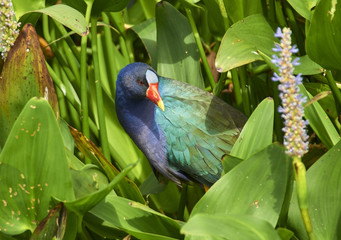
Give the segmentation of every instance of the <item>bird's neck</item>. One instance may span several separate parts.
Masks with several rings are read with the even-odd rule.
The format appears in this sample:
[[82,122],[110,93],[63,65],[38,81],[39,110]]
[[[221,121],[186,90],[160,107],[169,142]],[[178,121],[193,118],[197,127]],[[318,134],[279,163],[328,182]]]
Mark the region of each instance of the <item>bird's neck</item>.
[[121,124],[124,128],[127,133],[132,137],[135,143],[143,141],[148,141],[148,137],[154,142],[160,139],[159,127],[155,121],[155,111],[156,105],[147,99],[139,99],[138,101],[135,99],[129,99],[125,98],[115,102],[120,104],[116,106],[118,118]]
[[131,101],[127,100],[126,104],[126,108],[128,111],[128,116],[130,116],[134,123],[137,127],[141,127],[141,124],[150,127],[156,124],[155,119],[155,108],[156,108],[155,104],[150,101],[146,99],[143,99],[139,101]]

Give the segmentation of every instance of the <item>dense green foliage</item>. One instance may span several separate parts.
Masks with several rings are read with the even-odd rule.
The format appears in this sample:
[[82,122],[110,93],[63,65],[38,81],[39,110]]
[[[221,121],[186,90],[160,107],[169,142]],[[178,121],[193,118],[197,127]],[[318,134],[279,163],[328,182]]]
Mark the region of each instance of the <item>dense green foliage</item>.
[[[283,145],[283,121],[277,111],[280,102],[278,84],[270,79],[278,69],[271,61],[277,27],[291,27],[293,43],[299,48],[300,65],[295,67],[295,74],[301,73],[304,78],[300,88],[301,94],[309,99],[304,110],[304,116],[309,122],[309,152],[302,158],[307,168],[306,180],[308,189],[305,196],[315,239],[340,239],[341,189],[341,156],[340,152],[341,70],[341,5],[335,0],[176,0],[159,2],[155,0],[88,0],[80,1],[66,0],[61,3],[51,0],[12,0],[16,17],[21,23],[21,31],[5,62],[0,64],[0,239],[122,239],[128,236],[137,239],[309,239],[299,208],[291,158],[286,155]],[[180,187],[162,177],[156,178],[147,160],[120,126],[115,111],[115,83],[118,71],[128,64],[136,61],[147,62],[162,76],[184,81],[211,92],[245,113],[249,118],[230,154],[222,159],[224,170],[222,177],[206,192],[194,183]]]

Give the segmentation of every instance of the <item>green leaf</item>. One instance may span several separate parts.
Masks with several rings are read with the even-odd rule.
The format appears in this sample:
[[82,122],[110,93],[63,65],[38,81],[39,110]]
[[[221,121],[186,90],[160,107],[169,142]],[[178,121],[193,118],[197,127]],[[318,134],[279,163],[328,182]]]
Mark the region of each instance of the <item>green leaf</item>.
[[[341,178],[341,157],[340,152],[341,146],[341,142],[339,142],[332,148],[311,167],[308,169],[306,177],[307,179],[307,193],[308,209],[314,234],[315,234],[316,239],[326,239],[335,240],[340,239],[341,198],[341,190],[340,186]],[[288,217],[289,228],[293,230],[299,239],[308,239],[302,220],[300,211],[298,207],[296,191],[294,189]]]
[[310,59],[308,55],[304,55],[304,56],[299,57],[299,62],[300,64],[294,68],[294,74],[298,74],[300,73],[303,75],[310,75],[319,74],[324,72],[324,69],[319,65],[315,62]]
[[[76,199],[78,199],[88,195],[97,191],[100,189],[107,187],[108,183],[108,180],[106,176],[99,170],[97,166],[91,164],[87,164],[82,167],[83,168],[77,169],[70,169],[72,178],[73,186],[74,191]],[[78,160],[81,163],[80,161]]]
[[204,87],[204,82],[201,74],[200,61],[200,57],[192,30],[187,19],[169,3],[164,1],[157,4],[156,11],[157,41],[157,70],[159,75],[162,76],[186,82],[203,89]]
[[238,158],[230,155],[225,155],[222,159],[223,170],[224,170],[222,174],[224,174],[228,172],[234,168],[236,166],[242,162],[243,162],[243,159]]
[[309,20],[311,20],[312,13],[312,9],[315,7],[318,0],[298,0],[300,1],[294,0],[288,0],[289,4],[302,16],[306,19]]
[[241,20],[246,17],[256,14],[261,14],[263,13],[262,6],[262,1],[260,0],[224,0],[224,3],[227,14],[234,24],[235,23]]
[[221,13],[218,0],[203,0],[205,6],[207,11],[207,16],[208,26],[210,31],[213,35],[221,37],[224,35],[225,31],[224,18]]
[[40,97],[44,97],[48,100],[57,116],[59,118],[59,107],[52,80],[48,72],[45,62],[45,58],[41,49],[37,34],[34,28],[31,24],[27,24],[23,28],[18,37],[14,45],[9,52],[1,74],[0,89],[1,89],[0,100],[0,147],[3,146],[12,127],[18,116],[27,102],[34,96]]
[[197,3],[201,0],[180,0],[180,1],[185,8],[195,8],[202,9],[202,7],[201,6],[196,4]]
[[276,226],[282,206],[286,192],[287,186],[290,182],[292,171],[291,163],[284,151],[284,148],[276,144],[272,144],[263,150],[255,154],[232,169],[213,185],[195,206],[191,214],[191,218],[200,213],[207,213],[212,215],[219,214],[247,214],[268,221],[274,227]]
[[84,36],[88,34],[87,22],[84,17],[80,12],[75,9],[63,4],[57,4],[52,6],[42,9],[27,12],[19,19],[23,24],[28,22],[35,23],[38,19],[41,14],[45,14],[69,28],[79,35]]
[[[78,215],[82,216],[91,209],[95,206],[107,196],[111,191],[126,175],[136,164],[132,164],[119,173],[108,185],[102,188],[95,192],[93,192],[75,200],[71,201],[64,201],[64,203],[68,210],[70,210],[74,212]],[[61,199],[55,198],[55,200],[60,201],[61,201]]]
[[270,98],[266,98],[259,104],[252,114],[243,128],[243,129],[232,149],[230,155],[242,159],[246,159],[258,151],[265,148],[272,143],[273,128],[274,120],[274,101]]
[[83,0],[63,0],[63,4],[65,4],[71,7],[80,12],[84,15],[85,15],[87,6],[86,2]]
[[[180,233],[180,225],[174,220],[153,210],[146,206],[139,203],[133,202],[127,199],[115,196],[109,194],[102,202],[93,208],[90,212],[98,218],[97,223],[100,223],[104,226],[116,229],[120,229],[125,231],[129,234],[139,239],[153,240],[161,239],[159,240],[181,239],[182,237]],[[89,214],[86,215],[85,220],[92,216]]]
[[152,18],[148,20],[136,25],[132,27],[132,30],[136,32],[139,37],[142,41],[149,55],[152,65],[152,66],[155,70],[157,67],[157,50],[156,37],[157,39],[156,30],[156,22],[154,18]]
[[277,240],[281,239],[278,235],[276,231],[268,222],[253,216],[245,215],[229,215],[217,214],[213,215],[207,214],[198,214],[193,217],[182,227],[181,232],[187,236],[200,237],[201,239],[205,237],[208,239],[227,239],[250,240],[268,239]]
[[72,152],[74,151],[75,143],[75,142],[69,130],[68,124],[67,123],[64,119],[60,119],[60,129],[64,142],[64,144],[67,149]]
[[[103,154],[92,141],[88,140],[82,133],[71,127],[69,127],[70,131],[76,142],[78,148],[86,157],[90,158],[93,163],[100,165],[110,180],[113,180],[119,173],[118,169],[107,160]],[[144,203],[145,201],[141,193],[135,183],[127,178],[124,178],[123,181],[119,182],[115,188],[116,193],[121,196],[137,201]]]
[[224,72],[251,62],[258,60],[262,60],[262,57],[257,52],[258,49],[270,57],[273,53],[271,50],[277,40],[274,36],[274,32],[264,17],[264,16],[255,14],[257,15],[252,15],[234,24],[228,29],[223,38],[217,54],[216,62],[216,66],[219,72]]
[[280,228],[280,227],[276,229],[278,233],[278,234],[282,240],[292,240],[294,236],[294,233],[291,231],[285,228]]
[[341,69],[341,53],[339,45],[341,41],[341,34],[340,30],[341,22],[341,18],[340,3],[337,3],[337,1],[325,0],[320,0],[317,5],[312,16],[311,23],[307,33],[306,40],[306,49],[309,56],[313,60],[325,68],[330,69]]
[[103,0],[94,0],[94,2],[92,10],[92,15],[94,16],[98,16],[103,12],[118,12],[120,11],[128,5],[129,1],[130,0],[117,0],[113,1]]
[[39,9],[41,9],[45,7],[45,0],[33,0],[29,1],[25,0],[12,0],[14,12],[17,19],[18,19],[27,12],[32,11]]
[[31,240],[36,240],[51,239],[54,237],[59,240],[63,239],[64,233],[65,233],[66,223],[67,214],[66,213],[66,209],[62,203],[60,203],[53,209],[51,209],[47,217],[41,221],[33,233],[30,239]]
[[[309,124],[312,128],[316,134],[327,148],[330,148],[336,144],[340,139],[340,137],[337,131],[325,112],[321,106],[318,102],[313,102],[313,103],[306,107],[305,106],[304,113],[304,117],[309,120]],[[307,97],[308,100],[312,98],[311,94],[307,91],[303,85],[299,85],[300,91],[300,93]]]
[[326,113],[329,115],[331,119],[336,119],[337,117],[337,113],[335,101],[333,94],[331,94],[331,90],[329,86],[329,85],[321,83],[304,83],[304,87],[314,96],[315,96],[322,93],[328,93],[328,95],[323,97],[323,98],[318,100],[319,103]]
[[33,231],[38,223],[45,218],[50,207],[50,203],[51,195],[62,200],[73,200],[74,196],[70,172],[68,166],[63,142],[59,128],[54,115],[48,103],[43,99],[33,98],[27,103],[14,125],[3,149],[0,156],[0,199],[2,200],[0,210],[0,229],[6,229],[6,233],[11,234],[20,234],[27,230]]

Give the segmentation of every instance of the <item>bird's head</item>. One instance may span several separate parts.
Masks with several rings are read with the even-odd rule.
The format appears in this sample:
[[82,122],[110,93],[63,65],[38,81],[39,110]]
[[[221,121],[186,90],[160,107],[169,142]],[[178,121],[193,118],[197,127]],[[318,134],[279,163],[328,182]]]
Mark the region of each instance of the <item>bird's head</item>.
[[120,89],[127,98],[137,99],[147,98],[157,105],[157,106],[164,111],[164,104],[159,93],[158,88],[159,82],[159,78],[157,74],[153,68],[146,64],[137,62],[138,63],[133,63],[128,65],[119,72],[117,80],[117,85],[119,85]]

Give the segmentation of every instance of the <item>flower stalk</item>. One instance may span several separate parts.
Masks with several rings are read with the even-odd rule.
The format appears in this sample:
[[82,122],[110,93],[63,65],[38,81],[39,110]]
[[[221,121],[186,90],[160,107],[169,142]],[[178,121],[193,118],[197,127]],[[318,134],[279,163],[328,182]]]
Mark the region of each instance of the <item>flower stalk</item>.
[[301,159],[308,150],[308,136],[306,128],[309,122],[303,119],[304,111],[303,105],[306,101],[306,98],[299,94],[299,85],[302,84],[302,78],[300,74],[293,76],[294,66],[299,65],[299,58],[293,59],[292,54],[297,53],[298,49],[295,45],[291,46],[291,30],[288,28],[283,28],[283,32],[279,27],[274,36],[281,39],[280,43],[276,43],[273,49],[274,52],[279,52],[279,56],[273,54],[272,61],[279,69],[279,74],[275,73],[271,80],[280,82],[278,88],[280,92],[281,105],[278,110],[284,120],[284,126],[282,130],[284,133],[284,139],[283,143],[286,148],[286,154],[292,157],[296,183],[296,191],[299,205],[302,217],[305,227],[310,239],[315,239],[308,211],[307,196],[306,169]]

